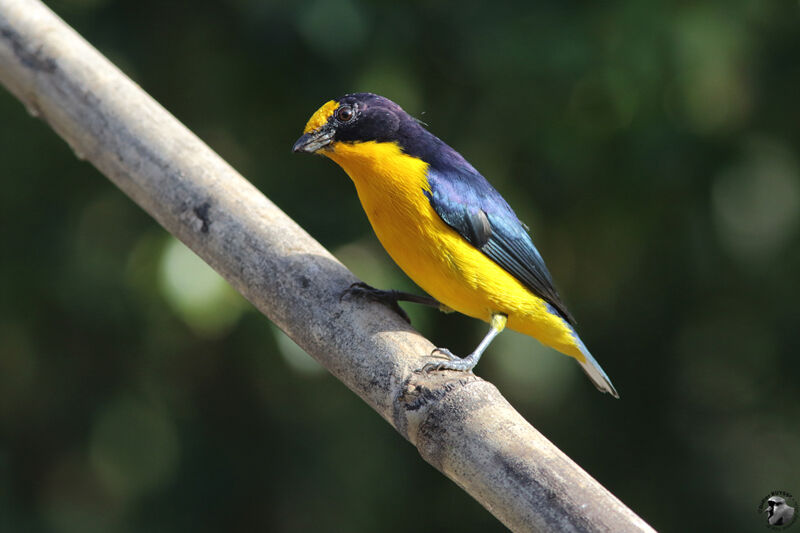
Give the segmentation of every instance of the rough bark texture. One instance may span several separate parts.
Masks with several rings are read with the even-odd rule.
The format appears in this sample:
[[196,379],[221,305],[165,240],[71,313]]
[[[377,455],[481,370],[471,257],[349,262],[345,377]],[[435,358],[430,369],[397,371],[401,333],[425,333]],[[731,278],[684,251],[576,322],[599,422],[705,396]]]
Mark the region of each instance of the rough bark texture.
[[468,373],[436,372],[426,376],[418,372],[434,347],[397,316],[380,305],[339,298],[342,291],[357,279],[340,263],[240,175],[41,3],[35,0],[0,0],[0,81],[35,115],[46,121],[72,148],[78,157],[87,159],[166,228],[189,246],[286,333],[388,421],[419,450],[423,458],[463,488],[513,531],[652,531],[650,527],[534,429],[507,402],[493,385]]

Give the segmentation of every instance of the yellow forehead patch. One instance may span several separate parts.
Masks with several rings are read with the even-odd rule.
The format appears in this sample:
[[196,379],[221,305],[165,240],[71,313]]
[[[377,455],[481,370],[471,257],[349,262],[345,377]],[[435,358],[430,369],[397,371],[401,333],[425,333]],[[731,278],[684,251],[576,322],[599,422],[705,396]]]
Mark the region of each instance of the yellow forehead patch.
[[314,131],[326,124],[333,113],[338,108],[339,103],[333,100],[330,100],[317,110],[311,117],[307,123],[304,130],[304,134],[306,134]]

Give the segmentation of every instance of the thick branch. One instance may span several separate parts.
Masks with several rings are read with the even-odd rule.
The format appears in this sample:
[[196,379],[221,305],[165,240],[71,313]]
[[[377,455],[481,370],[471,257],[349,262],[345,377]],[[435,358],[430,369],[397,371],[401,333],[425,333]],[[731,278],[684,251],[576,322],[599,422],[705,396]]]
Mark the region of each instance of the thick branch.
[[0,80],[34,115],[43,118],[80,156],[88,160],[159,222],[203,258],[252,303],[414,444],[426,460],[463,488],[514,531],[651,531],[650,527],[563,454],[514,411],[493,385],[472,375],[442,372],[426,376],[414,371],[422,367],[433,346],[383,306],[338,297],[355,279],[353,275],[239,174],[37,0],[0,0]]

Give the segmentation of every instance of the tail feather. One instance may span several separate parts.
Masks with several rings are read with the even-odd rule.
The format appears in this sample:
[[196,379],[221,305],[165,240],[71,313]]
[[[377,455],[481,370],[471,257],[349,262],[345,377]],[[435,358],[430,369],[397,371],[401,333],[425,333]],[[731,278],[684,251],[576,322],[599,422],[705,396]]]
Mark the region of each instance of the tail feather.
[[580,363],[582,369],[593,383],[599,391],[609,393],[615,398],[619,399],[620,397],[607,375],[593,357],[588,352],[584,354],[587,357],[585,362]]
[[599,391],[611,394],[615,398],[619,399],[619,394],[604,371],[588,350],[573,328],[573,334],[579,349],[586,359],[582,362],[578,361],[582,369],[593,383]]

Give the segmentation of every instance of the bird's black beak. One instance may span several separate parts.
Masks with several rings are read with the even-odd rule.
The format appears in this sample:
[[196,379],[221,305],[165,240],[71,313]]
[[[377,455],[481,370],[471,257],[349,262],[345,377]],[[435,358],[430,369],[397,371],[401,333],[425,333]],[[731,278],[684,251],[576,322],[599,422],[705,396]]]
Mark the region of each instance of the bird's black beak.
[[327,146],[332,142],[335,132],[334,130],[328,127],[323,127],[316,131],[304,134],[297,140],[293,146],[292,151],[296,153],[299,152],[314,153]]

